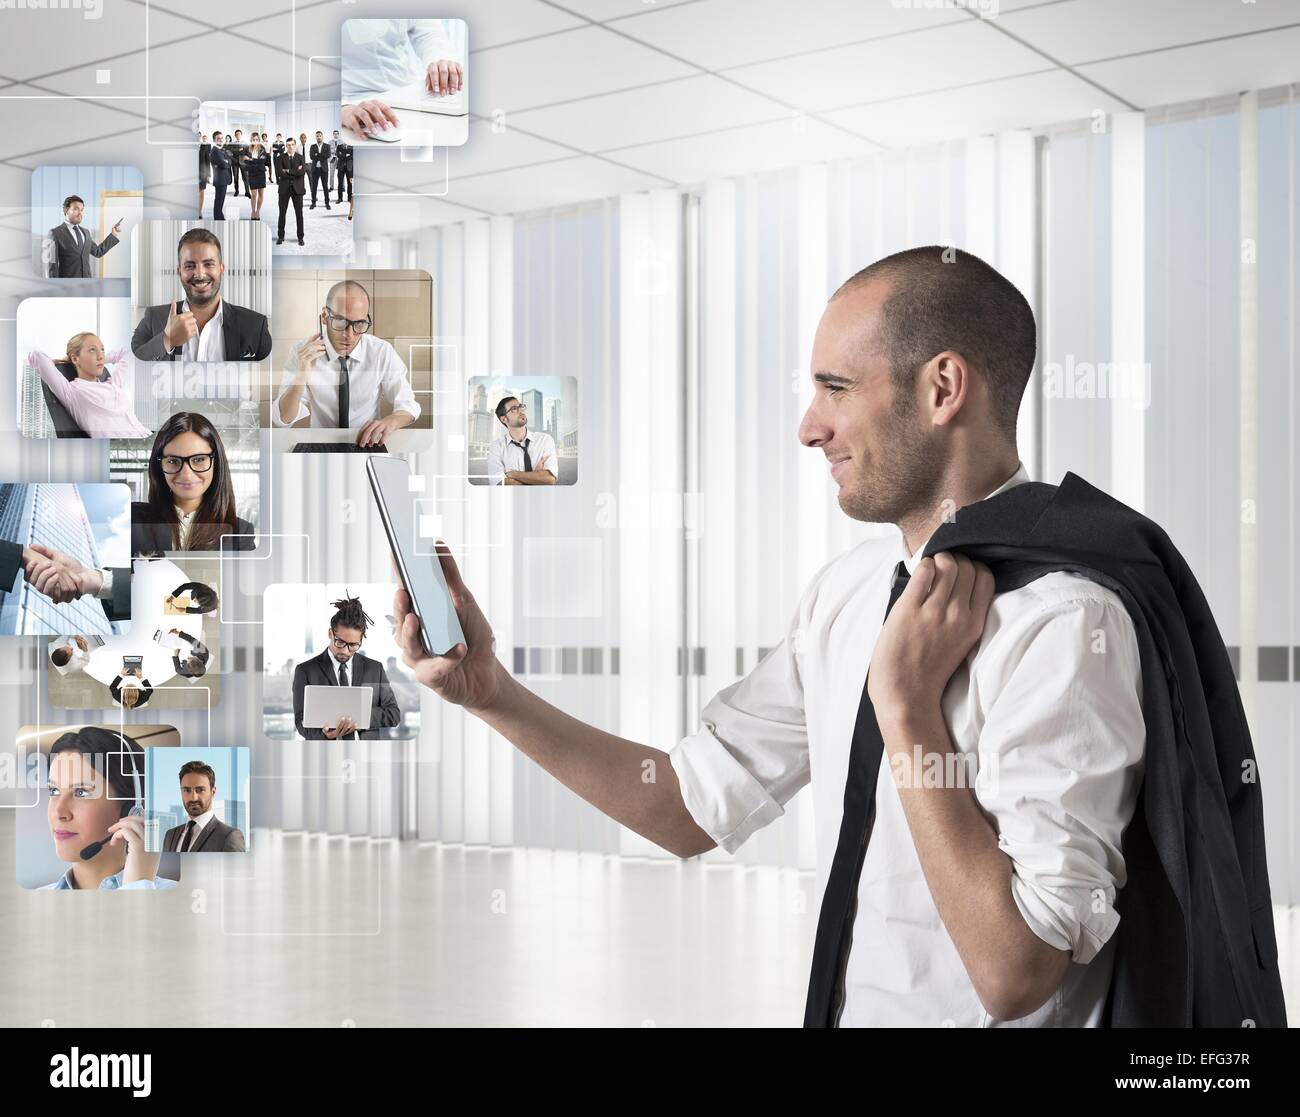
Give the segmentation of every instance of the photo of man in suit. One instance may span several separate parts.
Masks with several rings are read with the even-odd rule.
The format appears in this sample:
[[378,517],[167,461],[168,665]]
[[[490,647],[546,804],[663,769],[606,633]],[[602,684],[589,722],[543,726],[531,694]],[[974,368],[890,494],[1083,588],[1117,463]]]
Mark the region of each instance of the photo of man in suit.
[[224,823],[215,816],[214,801],[217,790],[215,772],[212,767],[199,761],[189,761],[182,766],[179,773],[181,800],[188,817],[188,822],[166,830],[162,851],[187,853],[198,852],[246,852],[246,844],[242,830]]
[[338,177],[338,187],[337,202],[341,204],[343,198],[344,180],[347,184],[347,199],[351,203],[353,199],[353,145],[341,141],[336,145]]
[[[358,598],[345,597],[332,603],[336,611],[331,619],[326,650],[295,668],[292,687],[295,725],[300,736],[310,739],[374,739],[383,736],[379,730],[399,725],[402,716],[382,664],[365,656],[360,650],[367,630],[373,623]],[[366,686],[372,687],[370,728],[358,731],[353,720],[345,717],[329,728],[310,728],[303,725],[305,689],[309,685]]]
[[[266,315],[222,300],[220,293],[224,268],[221,243],[216,235],[202,227],[187,230],[179,239],[177,273],[185,293],[185,299],[148,308],[134,331],[131,348],[138,360],[207,362],[263,360],[271,351],[272,340]],[[213,148],[214,167],[219,149]]]
[[232,158],[223,145],[223,135],[219,130],[212,133],[212,143],[209,149],[209,163],[214,194],[213,220],[224,220],[224,202],[226,191],[232,180]]
[[309,155],[311,170],[310,174],[312,194],[310,209],[315,209],[318,184],[324,182],[324,203],[327,210],[331,209],[328,172],[331,155],[331,145],[323,140],[323,132],[319,130],[314,134],[316,142],[311,145]]
[[[226,150],[231,159],[234,189],[233,194],[239,196],[240,176],[240,159],[246,147],[243,141],[242,130],[236,129],[232,140],[226,144]],[[247,196],[247,184],[245,180],[245,196]]]
[[117,234],[121,231],[122,219],[114,224],[110,233],[103,241],[96,244],[93,232],[82,225],[85,201],[74,193],[63,200],[64,222],[50,230],[49,236],[55,247],[55,255],[49,264],[48,278],[92,278],[90,257],[102,257],[120,242]]
[[303,203],[306,169],[303,154],[297,150],[296,142],[291,135],[281,146],[281,152],[275,159],[279,204],[279,217],[276,244],[283,244],[288,206],[292,203],[295,212],[298,244],[304,245]]

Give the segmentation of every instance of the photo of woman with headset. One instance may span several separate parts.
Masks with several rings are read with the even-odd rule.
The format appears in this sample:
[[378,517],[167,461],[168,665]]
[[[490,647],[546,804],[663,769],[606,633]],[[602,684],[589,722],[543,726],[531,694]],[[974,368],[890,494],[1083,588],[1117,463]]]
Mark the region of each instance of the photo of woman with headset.
[[174,413],[157,432],[148,461],[148,500],[132,502],[132,553],[136,556],[161,554],[170,551],[253,550],[255,543],[252,524],[238,516],[230,466],[220,434],[203,414],[190,412]]
[[177,882],[157,875],[161,855],[146,853],[144,834],[144,749],[130,736],[94,726],[88,726],[62,734],[50,747],[47,783],[47,820],[58,858],[70,864],[63,876],[42,887],[47,890],[142,890],[175,888]]

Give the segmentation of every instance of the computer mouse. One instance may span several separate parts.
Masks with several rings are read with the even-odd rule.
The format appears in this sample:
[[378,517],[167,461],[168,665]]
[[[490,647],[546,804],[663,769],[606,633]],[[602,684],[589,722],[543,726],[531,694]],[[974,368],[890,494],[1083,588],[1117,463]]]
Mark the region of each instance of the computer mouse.
[[389,143],[398,142],[403,139],[403,132],[400,126],[390,126],[389,128],[373,130],[368,133],[368,138]]

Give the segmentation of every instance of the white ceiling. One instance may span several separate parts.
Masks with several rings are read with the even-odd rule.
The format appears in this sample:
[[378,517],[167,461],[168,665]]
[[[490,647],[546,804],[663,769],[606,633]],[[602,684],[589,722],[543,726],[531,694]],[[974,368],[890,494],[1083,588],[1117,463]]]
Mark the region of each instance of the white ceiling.
[[[392,151],[358,152],[358,188],[435,195],[416,203],[421,224],[539,207],[1021,127],[1038,127],[1131,108],[1144,108],[1300,81],[1300,0],[999,0],[993,18],[935,0],[440,0],[244,0],[223,0],[217,9],[178,0],[118,0],[93,24],[31,21],[33,31],[54,35],[46,50],[27,35],[0,37],[0,86],[9,94],[104,94],[95,77],[98,66],[112,66],[114,92],[136,92],[147,70],[154,95],[196,95],[205,100],[305,95],[309,73],[317,97],[337,90],[338,27],[341,18],[431,14],[465,17],[469,23],[468,83],[474,120],[467,144],[433,163],[403,163]],[[92,106],[53,131],[66,150],[99,138],[129,134],[137,108],[119,102]],[[15,168],[53,159],[47,142],[2,161]],[[410,208],[385,201],[380,228],[410,222]],[[153,112],[174,122],[189,102],[173,99]],[[150,55],[142,51],[148,7]],[[504,131],[488,122],[503,110]],[[965,0],[974,9],[994,0]]]

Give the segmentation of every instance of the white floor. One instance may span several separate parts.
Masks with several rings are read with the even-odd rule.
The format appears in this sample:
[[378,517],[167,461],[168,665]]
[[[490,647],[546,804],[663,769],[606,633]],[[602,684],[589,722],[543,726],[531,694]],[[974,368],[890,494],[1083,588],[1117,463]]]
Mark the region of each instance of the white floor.
[[[10,883],[0,916],[0,1026],[265,1026],[413,1025],[526,1026],[799,1026],[815,927],[812,875],[791,870],[634,861],[591,854],[473,848],[255,832],[248,857],[195,858],[176,891],[152,893],[27,892]],[[1294,909],[1277,909],[1276,921],[1292,1022],[1300,1024],[1300,918]],[[0,863],[13,864],[13,815],[0,811]]]
[[[278,186],[269,183],[264,192],[260,221],[270,229],[274,256],[350,256],[353,249],[353,231],[355,220],[349,222],[346,186],[343,201],[338,203],[336,190],[331,192],[329,211],[324,208],[323,187],[318,192],[316,209],[311,210],[311,192],[308,184],[303,206],[305,246],[296,244],[296,223],[292,202],[286,211],[285,240],[284,245],[275,245],[279,214]],[[225,220],[247,220],[251,218],[251,200],[241,193],[236,197],[228,189],[223,206]],[[210,186],[205,193],[203,218],[212,219],[213,190]]]

